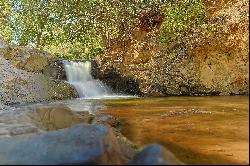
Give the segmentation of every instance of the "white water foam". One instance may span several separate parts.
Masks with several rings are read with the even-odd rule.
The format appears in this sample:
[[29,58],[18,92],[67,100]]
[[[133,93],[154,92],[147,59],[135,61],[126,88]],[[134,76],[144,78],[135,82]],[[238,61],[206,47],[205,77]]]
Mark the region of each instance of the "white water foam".
[[64,65],[68,82],[73,85],[79,94],[80,98],[105,98],[105,96],[110,96],[111,93],[109,89],[99,80],[95,80],[91,75],[91,62],[88,61],[84,62],[80,62],[64,61]]

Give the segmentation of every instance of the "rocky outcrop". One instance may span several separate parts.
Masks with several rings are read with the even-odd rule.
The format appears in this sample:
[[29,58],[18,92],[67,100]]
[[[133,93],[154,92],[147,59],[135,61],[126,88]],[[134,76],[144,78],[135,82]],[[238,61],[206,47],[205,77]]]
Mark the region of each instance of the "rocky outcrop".
[[4,104],[13,104],[29,102],[36,102],[54,100],[59,100],[79,97],[74,87],[69,84],[65,81],[57,79],[55,79],[60,77],[54,77],[48,74],[46,75],[42,73],[48,68],[49,64],[53,62],[56,58],[49,54],[40,50],[23,47],[10,47],[6,48],[0,49],[0,73],[1,71],[0,80],[0,101]]
[[68,99],[69,98],[77,97],[77,93],[75,89],[69,84],[63,81],[54,80],[42,74],[29,72],[16,68],[6,60],[4,58],[0,57],[1,62],[0,63],[1,76],[0,77],[0,101],[4,104],[9,104],[30,102],[34,102],[54,100]]
[[[115,91],[133,94],[139,94],[149,96],[186,95],[225,95],[248,94],[248,86],[249,82],[248,73],[248,4],[248,0],[240,1],[219,1],[215,3],[210,3],[210,1],[204,1],[206,9],[205,13],[206,19],[203,28],[191,29],[187,30],[182,37],[181,43],[174,43],[171,45],[165,46],[156,42],[158,36],[158,32],[162,22],[161,19],[157,19],[154,25],[140,24],[126,37],[111,42],[104,55],[97,57],[96,61],[98,65],[99,73],[97,77],[112,87]],[[156,17],[148,15],[147,20],[154,20]]]
[[34,48],[24,47],[7,47],[9,48],[1,49],[0,50],[0,55],[13,64],[16,68],[24,70],[30,72],[34,72],[38,73],[45,69],[48,66],[49,62],[50,62],[57,59],[56,57],[51,55],[44,51],[39,50]]
[[45,51],[40,50],[35,48],[23,47],[18,46],[20,47],[7,47],[4,49],[0,49],[0,55],[13,64],[16,68],[24,70],[30,72],[41,73],[45,75],[54,79],[66,80],[66,75],[64,69],[63,61],[54,56],[51,55]]

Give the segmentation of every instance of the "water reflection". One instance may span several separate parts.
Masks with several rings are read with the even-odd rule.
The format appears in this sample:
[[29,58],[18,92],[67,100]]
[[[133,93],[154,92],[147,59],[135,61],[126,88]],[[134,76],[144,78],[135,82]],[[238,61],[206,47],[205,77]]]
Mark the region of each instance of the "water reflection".
[[74,100],[69,100],[62,102],[65,104],[74,111],[79,112],[86,112],[84,111],[91,113],[91,114],[95,114],[96,111],[100,109],[104,109],[105,107],[100,100],[86,99],[76,99]]

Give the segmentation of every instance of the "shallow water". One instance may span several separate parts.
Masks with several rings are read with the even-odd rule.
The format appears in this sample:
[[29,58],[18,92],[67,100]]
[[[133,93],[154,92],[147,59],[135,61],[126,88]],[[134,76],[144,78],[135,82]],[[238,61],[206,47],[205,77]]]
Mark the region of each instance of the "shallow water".
[[248,96],[220,96],[216,97],[176,97],[156,98],[134,99],[110,100],[103,100],[104,107],[100,107],[99,111],[122,119],[122,133],[132,141],[140,145],[152,143],[160,143],[176,154],[179,159],[188,164],[249,164],[249,143]]
[[[114,97],[108,96],[104,99],[78,99],[62,101],[58,101],[55,103],[64,103],[72,109],[80,114],[87,111],[93,114],[99,113],[113,116],[121,119],[122,128],[121,132],[130,140],[139,145],[143,145],[151,143],[158,143],[163,145],[170,150],[183,162],[189,164],[249,164],[249,158],[248,156],[249,152],[249,119],[248,121],[249,111],[248,102],[249,96],[232,96],[200,97],[176,97],[154,98],[138,98],[130,96],[120,96]],[[23,118],[11,116],[7,116],[9,119],[4,115],[0,115],[0,122],[3,121],[2,124],[9,123],[13,124],[27,122],[27,117]],[[42,105],[47,103],[38,103],[40,104],[15,106],[24,110],[31,110],[34,105]]]

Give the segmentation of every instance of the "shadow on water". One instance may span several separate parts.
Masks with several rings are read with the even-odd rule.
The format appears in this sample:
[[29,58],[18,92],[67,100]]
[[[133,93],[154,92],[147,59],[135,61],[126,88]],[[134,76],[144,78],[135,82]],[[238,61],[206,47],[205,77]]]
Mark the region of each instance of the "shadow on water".
[[[129,124],[126,119],[122,118],[124,119],[121,120],[122,126],[127,126],[123,129],[122,133],[134,142],[138,143],[142,146],[146,144],[157,143],[162,145],[166,147],[165,148],[169,149],[172,153],[176,155],[176,157],[186,164],[198,165],[202,164],[217,165],[227,165],[248,164],[248,162],[239,162],[235,160],[225,157],[224,153],[220,155],[216,152],[225,152],[227,150],[220,149],[216,150],[210,149],[210,150],[215,152],[214,154],[204,153],[202,153],[199,149],[195,150],[195,148],[183,145],[184,144],[178,144],[178,141],[174,140],[170,137],[171,138],[167,138],[167,136],[162,135],[157,135],[155,131],[150,134],[143,134],[143,132],[135,133],[134,129],[134,126]],[[203,143],[203,141],[201,142],[191,142],[191,143],[199,145],[199,144]],[[139,138],[133,139],[137,135],[144,135]],[[190,141],[187,138],[186,141]],[[229,155],[233,155],[228,153],[227,153]],[[173,140],[174,141],[169,141],[169,140]]]
[[179,159],[188,164],[247,164],[249,161],[248,153],[249,139],[248,132],[249,126],[248,113],[248,96],[218,96],[216,97],[179,97],[134,99],[122,100],[106,101],[106,107],[100,111],[102,112],[111,115],[121,120],[121,132],[129,139],[137,144],[142,146],[151,143],[159,143],[165,146],[176,155]]
[[[205,154],[198,152],[195,151],[191,149],[180,146],[177,144],[169,141],[165,141],[163,142],[160,140],[156,140],[154,141],[158,142],[170,150],[179,158],[184,162],[187,164],[200,165],[201,163],[205,163],[211,165],[220,165],[231,164],[229,165],[239,164],[239,163],[234,161],[235,160],[230,160],[226,158],[221,155],[215,154]],[[246,162],[244,163],[240,163],[242,164],[247,164]]]

